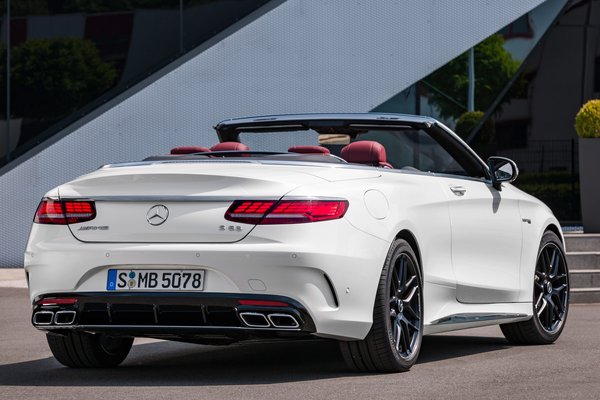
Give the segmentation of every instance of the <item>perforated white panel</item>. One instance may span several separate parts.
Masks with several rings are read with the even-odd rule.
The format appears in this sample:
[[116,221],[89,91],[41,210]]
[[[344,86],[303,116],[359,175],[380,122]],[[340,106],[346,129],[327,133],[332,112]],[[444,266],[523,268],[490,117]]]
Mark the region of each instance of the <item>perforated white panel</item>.
[[260,114],[310,112],[363,112],[368,111],[539,4],[544,0],[421,0],[417,1],[395,0],[289,0],[236,31],[215,45],[198,54],[191,54],[188,61],[115,105],[109,105],[95,113],[94,118],[80,126],[68,135],[0,177],[0,215],[3,225],[0,235],[0,266],[20,266],[34,210],[41,196],[51,188],[106,163],[139,159],[152,154],[166,154],[172,146],[193,144],[210,146],[218,141],[210,126],[225,118]]

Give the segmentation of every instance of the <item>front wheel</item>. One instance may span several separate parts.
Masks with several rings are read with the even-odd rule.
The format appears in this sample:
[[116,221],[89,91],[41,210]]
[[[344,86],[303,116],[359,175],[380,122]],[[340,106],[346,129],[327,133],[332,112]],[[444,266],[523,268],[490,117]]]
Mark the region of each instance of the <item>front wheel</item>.
[[562,243],[556,234],[552,232],[546,232],[543,236],[538,254],[534,278],[533,299],[533,317],[527,321],[500,325],[502,331],[507,340],[516,344],[550,344],[557,340],[563,329],[568,315],[569,297],[569,279],[567,265]]
[[50,348],[55,358],[62,364],[69,367],[80,368],[103,368],[116,366],[122,362],[128,354],[132,346],[133,338],[123,337],[113,337],[102,334],[94,334],[72,331],[63,335],[52,333],[47,333],[47,340]]
[[340,342],[340,347],[347,364],[351,367],[360,371],[379,372],[401,372],[409,370],[416,361],[421,347],[423,328],[423,313],[422,280],[419,265],[413,249],[405,240],[400,239],[393,242],[387,257],[381,274],[376,296],[373,315],[373,325],[365,340]]

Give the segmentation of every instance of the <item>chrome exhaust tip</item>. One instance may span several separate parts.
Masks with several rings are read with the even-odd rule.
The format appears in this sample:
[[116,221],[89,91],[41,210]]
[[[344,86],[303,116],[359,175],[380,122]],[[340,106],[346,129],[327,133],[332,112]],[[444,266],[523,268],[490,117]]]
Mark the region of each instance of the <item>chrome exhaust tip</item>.
[[300,326],[296,318],[291,315],[287,314],[278,313],[268,314],[268,319],[272,325],[276,328],[297,328]]
[[263,328],[270,327],[270,322],[264,314],[252,312],[243,312],[239,314],[240,318],[243,322],[243,323],[249,327]]
[[39,311],[33,314],[33,323],[36,325],[51,325],[54,319],[54,312],[50,311]]
[[54,323],[57,325],[70,325],[74,323],[76,316],[76,312],[74,311],[57,311],[55,314],[54,319]]

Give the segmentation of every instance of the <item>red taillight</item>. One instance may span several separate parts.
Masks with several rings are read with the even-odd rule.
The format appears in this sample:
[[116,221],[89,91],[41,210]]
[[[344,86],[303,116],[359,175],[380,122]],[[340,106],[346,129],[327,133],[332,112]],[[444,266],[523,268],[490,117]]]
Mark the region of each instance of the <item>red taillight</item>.
[[227,220],[251,224],[290,224],[316,222],[338,219],[343,217],[348,208],[348,201],[344,200],[282,200],[278,202],[272,201],[256,201],[238,200],[233,203],[226,212],[225,217]]
[[34,223],[45,224],[55,224],[60,225],[71,224],[93,220],[96,216],[95,205],[93,201],[63,201],[48,199],[43,199],[38,206],[34,219]]
[[37,305],[72,305],[77,303],[77,298],[47,298],[41,300],[37,302]]
[[315,222],[342,218],[346,211],[348,203],[347,201],[324,201],[320,200],[296,201],[292,200],[290,201],[280,201],[272,211],[267,214],[261,223],[264,224],[283,224],[298,223]]
[[251,224],[258,224],[271,207],[277,202],[273,201],[243,201],[238,200],[233,203],[226,212],[225,217],[227,220]]
[[278,301],[260,300],[239,300],[239,305],[254,306],[276,307],[287,307],[290,305],[287,303]]
[[48,199],[43,199],[40,203],[38,207],[34,218],[34,222],[42,224],[66,224],[65,216],[64,216],[62,203],[61,202]]

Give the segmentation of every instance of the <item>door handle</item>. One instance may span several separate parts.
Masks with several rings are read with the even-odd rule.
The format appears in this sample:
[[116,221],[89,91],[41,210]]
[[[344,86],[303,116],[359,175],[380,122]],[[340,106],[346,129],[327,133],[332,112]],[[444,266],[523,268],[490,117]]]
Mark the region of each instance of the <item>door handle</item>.
[[466,188],[462,186],[458,185],[456,186],[450,186],[450,190],[456,195],[459,196],[463,196],[466,192]]

